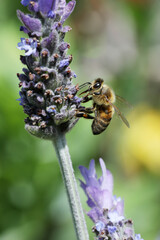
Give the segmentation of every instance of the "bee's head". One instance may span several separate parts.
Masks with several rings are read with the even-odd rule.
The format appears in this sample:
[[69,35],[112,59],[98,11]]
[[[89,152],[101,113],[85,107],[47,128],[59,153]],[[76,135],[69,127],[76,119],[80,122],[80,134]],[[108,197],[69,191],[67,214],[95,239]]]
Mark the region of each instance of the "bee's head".
[[90,93],[99,92],[101,89],[103,85],[104,81],[103,79],[99,78],[97,78],[97,79],[93,81],[90,87],[90,91],[89,89]]
[[104,81],[104,80],[100,78],[97,78],[97,79],[92,82],[93,83],[88,82],[81,85],[80,88],[85,86],[88,85],[88,89],[84,91],[79,95],[81,95],[88,92],[90,94],[92,94],[100,91],[103,85]]

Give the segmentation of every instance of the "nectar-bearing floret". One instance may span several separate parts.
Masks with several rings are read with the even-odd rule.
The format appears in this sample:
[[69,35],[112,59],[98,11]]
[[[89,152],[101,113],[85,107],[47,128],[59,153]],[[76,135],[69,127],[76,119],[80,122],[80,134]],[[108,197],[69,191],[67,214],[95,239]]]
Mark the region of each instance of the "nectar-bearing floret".
[[19,42],[17,48],[21,50],[25,50],[25,56],[35,55],[37,50],[37,41],[33,40],[34,39],[29,39],[21,38],[21,42]]
[[19,86],[21,88],[20,93],[20,99],[18,99],[23,107],[24,111],[28,116],[25,120],[25,128],[32,134],[38,137],[49,139],[55,137],[58,131],[66,133],[68,131],[74,126],[77,121],[75,114],[76,109],[80,104],[81,100],[76,95],[78,87],[73,85],[71,81],[76,75],[69,66],[72,61],[72,55],[67,55],[67,51],[70,47],[70,44],[64,41],[65,34],[72,29],[68,26],[62,26],[74,9],[76,1],[72,0],[66,3],[66,0],[36,0],[32,1],[28,0],[21,0],[22,5],[27,6],[31,14],[25,14],[19,10],[17,12],[18,17],[23,24],[20,28],[20,30],[29,35],[27,38],[21,38],[21,42],[19,42],[17,48],[25,51],[24,55],[20,56],[20,60],[26,66],[22,69],[24,73],[17,74],[20,81]]
[[143,240],[139,234],[135,234],[132,220],[126,219],[124,215],[124,201],[119,197],[113,196],[113,177],[109,170],[107,170],[104,161],[100,158],[100,164],[102,171],[102,176],[98,179],[95,168],[95,163],[92,159],[90,163],[89,169],[85,168],[84,166],[80,166],[79,168],[83,177],[84,177],[85,182],[80,180],[81,186],[85,193],[88,198],[87,203],[91,210],[87,214],[92,220],[95,224],[92,230],[96,235],[96,240],[104,240],[108,239],[113,240]]

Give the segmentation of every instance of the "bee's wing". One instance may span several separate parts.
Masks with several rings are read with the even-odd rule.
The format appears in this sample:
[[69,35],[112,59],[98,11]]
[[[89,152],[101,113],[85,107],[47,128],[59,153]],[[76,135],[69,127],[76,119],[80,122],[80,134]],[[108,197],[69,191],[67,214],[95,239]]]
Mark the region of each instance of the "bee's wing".
[[116,95],[116,100],[117,100],[122,103],[126,104],[128,107],[132,108],[132,105],[126,100],[122,97],[118,95]]
[[115,110],[117,114],[126,125],[129,129],[130,128],[130,124],[129,123],[125,117],[120,111],[118,108],[119,107],[116,107],[113,103],[112,104],[108,98],[107,97],[107,101],[108,101],[110,105],[112,105]]
[[125,117],[116,106],[112,104],[112,105],[114,108],[116,112],[121,119],[126,125],[129,129],[130,128],[130,124],[129,123]]

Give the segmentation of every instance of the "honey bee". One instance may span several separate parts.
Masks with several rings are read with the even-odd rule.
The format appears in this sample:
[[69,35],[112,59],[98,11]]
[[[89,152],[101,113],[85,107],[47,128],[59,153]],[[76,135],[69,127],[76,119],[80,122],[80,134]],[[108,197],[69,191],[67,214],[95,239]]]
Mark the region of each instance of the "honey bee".
[[[76,115],[77,117],[81,117],[89,119],[93,119],[92,126],[92,131],[94,135],[97,135],[103,132],[108,126],[113,116],[114,112],[116,112],[121,119],[126,125],[129,129],[130,126],[129,123],[122,113],[120,111],[114,104],[115,100],[118,99],[123,102],[125,102],[125,100],[121,97],[115,94],[114,92],[108,85],[104,84],[104,80],[100,78],[95,79],[92,83],[88,82],[85,83],[79,86],[79,89],[84,88],[82,87],[88,86],[88,90],[83,91],[80,95],[87,93],[83,97],[82,101],[83,103],[87,102],[91,100],[93,101],[93,106],[89,108],[82,107],[82,106],[77,109]],[[94,116],[90,115],[90,114],[94,113]]]

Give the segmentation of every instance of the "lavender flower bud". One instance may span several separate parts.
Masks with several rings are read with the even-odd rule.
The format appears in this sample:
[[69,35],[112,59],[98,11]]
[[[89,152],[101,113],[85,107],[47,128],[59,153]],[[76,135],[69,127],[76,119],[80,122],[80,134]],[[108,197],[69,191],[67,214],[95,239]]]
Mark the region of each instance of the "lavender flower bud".
[[113,178],[111,173],[107,170],[105,165],[102,159],[99,159],[102,171],[102,175],[98,180],[95,169],[95,163],[92,159],[90,163],[89,169],[82,166],[79,167],[82,175],[85,179],[85,183],[81,180],[81,186],[88,198],[87,203],[91,210],[86,214],[91,218],[95,225],[92,229],[95,234],[97,240],[104,240],[108,239],[113,240],[143,240],[139,234],[135,234],[132,220],[125,219],[124,212],[124,201],[119,197],[113,196]]
[[60,131],[65,133],[71,129],[78,120],[75,116],[75,112],[81,101],[76,95],[78,88],[71,83],[72,78],[77,76],[74,72],[72,72],[69,66],[72,60],[72,55],[67,55],[67,51],[70,47],[70,44],[64,41],[65,34],[72,29],[68,26],[63,26],[63,24],[70,15],[74,9],[76,1],[72,0],[68,3],[64,0],[21,0],[22,5],[27,6],[31,14],[25,14],[19,10],[17,12],[18,17],[24,26],[19,29],[28,35],[28,38],[21,38],[21,42],[18,44],[17,48],[25,51],[25,55],[20,57],[22,63],[27,66],[23,70],[24,74],[17,74],[20,81],[19,87],[21,87],[20,94],[20,99],[18,99],[23,107],[24,111],[28,116],[25,120],[25,128],[32,134],[40,138],[51,139],[56,136],[57,132]]

